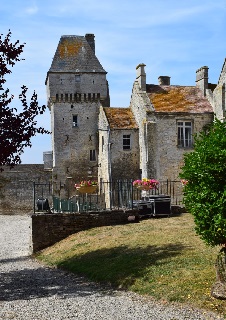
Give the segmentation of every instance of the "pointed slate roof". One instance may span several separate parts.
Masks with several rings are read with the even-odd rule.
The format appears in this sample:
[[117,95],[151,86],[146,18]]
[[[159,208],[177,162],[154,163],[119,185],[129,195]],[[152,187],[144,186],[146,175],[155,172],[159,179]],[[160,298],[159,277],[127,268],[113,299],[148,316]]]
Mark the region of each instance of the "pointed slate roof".
[[49,72],[90,72],[107,73],[103,68],[84,36],[70,35],[63,35],[60,39],[58,46],[53,59]]

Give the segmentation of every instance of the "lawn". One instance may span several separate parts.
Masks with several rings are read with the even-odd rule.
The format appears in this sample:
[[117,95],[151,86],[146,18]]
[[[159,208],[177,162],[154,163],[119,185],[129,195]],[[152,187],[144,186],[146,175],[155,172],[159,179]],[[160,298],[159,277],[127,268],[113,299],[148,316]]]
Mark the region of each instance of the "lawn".
[[35,257],[45,263],[69,270],[77,274],[81,274],[95,281],[110,284],[115,287],[133,291],[143,295],[151,296],[159,300],[183,303],[221,313],[226,314],[226,302],[214,299],[210,295],[211,287],[215,280],[215,270],[214,266],[219,247],[212,248],[205,245],[195,233],[193,218],[190,214],[186,213],[176,217],[141,220],[141,223],[132,223],[124,225],[112,226],[96,228],[74,234],[62,241],[38,253]]

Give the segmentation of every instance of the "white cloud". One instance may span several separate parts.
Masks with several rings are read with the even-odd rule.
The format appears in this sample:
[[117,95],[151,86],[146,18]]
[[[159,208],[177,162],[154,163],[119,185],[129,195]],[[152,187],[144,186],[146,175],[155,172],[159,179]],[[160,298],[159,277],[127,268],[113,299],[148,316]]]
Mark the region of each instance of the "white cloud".
[[25,8],[25,13],[29,15],[32,15],[37,14],[38,10],[38,8],[34,3],[33,6],[32,6]]

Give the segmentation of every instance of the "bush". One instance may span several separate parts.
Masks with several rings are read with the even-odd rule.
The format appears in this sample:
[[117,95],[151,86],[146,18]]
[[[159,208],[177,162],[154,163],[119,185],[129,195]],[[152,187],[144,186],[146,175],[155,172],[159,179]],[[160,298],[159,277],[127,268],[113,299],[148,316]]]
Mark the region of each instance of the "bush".
[[196,232],[207,244],[213,246],[226,244],[226,123],[223,123],[216,119],[213,124],[204,130],[199,135],[195,137],[194,151],[185,155],[184,160],[184,164],[180,177],[188,181],[188,183],[184,184],[184,203],[188,211],[193,215],[196,226]]

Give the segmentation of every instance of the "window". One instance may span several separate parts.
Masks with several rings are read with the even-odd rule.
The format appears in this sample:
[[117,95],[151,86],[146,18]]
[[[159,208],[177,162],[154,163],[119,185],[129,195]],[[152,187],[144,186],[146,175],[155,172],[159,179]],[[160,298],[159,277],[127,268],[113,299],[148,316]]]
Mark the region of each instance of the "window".
[[179,121],[177,122],[178,140],[178,147],[180,147],[187,148],[192,147],[192,122],[190,121]]
[[75,75],[75,82],[80,82],[81,80],[80,75]]
[[104,136],[102,136],[102,153],[104,150]]
[[96,161],[96,150],[90,150],[90,161]]
[[78,125],[78,116],[77,115],[73,115],[73,121],[72,125],[73,127],[77,127]]
[[130,150],[131,148],[131,136],[129,135],[123,135],[123,150]]

